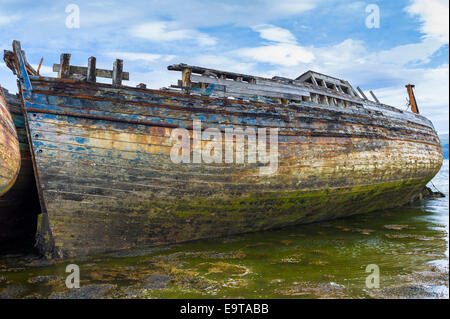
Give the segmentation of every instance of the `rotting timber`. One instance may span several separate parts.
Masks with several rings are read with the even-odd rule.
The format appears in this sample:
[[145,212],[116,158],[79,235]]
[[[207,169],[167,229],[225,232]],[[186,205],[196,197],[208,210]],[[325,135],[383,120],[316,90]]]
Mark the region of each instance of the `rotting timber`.
[[18,138],[20,153],[20,170],[14,184],[4,195],[0,196],[0,252],[7,252],[19,249],[24,249],[31,248],[34,244],[37,225],[37,217],[40,210],[39,200],[36,187],[30,150],[26,129],[25,120],[22,110],[22,105],[21,101],[17,95],[10,94],[6,89],[3,89],[3,97],[12,119]]
[[[169,66],[169,70],[182,71],[182,80],[172,87],[158,90],[146,89],[144,83],[134,87],[121,85],[124,76],[122,60],[116,60],[112,71],[95,69],[95,58],[90,58],[87,67],[70,66],[70,55],[62,54],[60,64],[54,66],[58,78],[40,76],[28,64],[18,41],[13,42],[13,52],[7,51],[5,57],[14,57],[6,62],[17,75],[27,124],[43,213],[37,231],[42,234],[42,249],[57,256],[68,256],[222,236],[331,219],[403,205],[416,198],[441,167],[442,153],[439,140],[431,122],[421,115],[389,106],[359,95],[347,81],[310,71],[295,79],[276,77],[270,79],[191,66],[183,64]],[[192,130],[192,120],[201,120],[204,128],[250,127],[278,129],[278,171],[271,175],[258,175],[259,164],[173,163],[170,158],[170,151],[175,142],[170,133],[177,128]],[[96,76],[112,77],[112,84],[96,83]]]

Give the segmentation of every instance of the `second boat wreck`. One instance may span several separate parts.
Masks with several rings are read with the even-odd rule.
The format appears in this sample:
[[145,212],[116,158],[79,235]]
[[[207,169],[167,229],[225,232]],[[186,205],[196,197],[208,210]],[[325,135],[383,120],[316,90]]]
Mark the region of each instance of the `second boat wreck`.
[[[90,58],[87,67],[70,66],[70,54],[62,55],[60,64],[54,66],[58,78],[41,76],[29,66],[18,41],[13,42],[13,52],[5,53],[6,62],[18,77],[43,213],[39,225],[44,250],[57,256],[68,256],[222,236],[336,218],[403,205],[418,196],[428,181],[441,169],[442,153],[439,140],[431,122],[419,114],[415,102],[413,112],[403,111],[359,95],[348,82],[311,71],[294,80],[278,77],[270,79],[185,65],[172,65],[169,70],[182,71],[182,80],[171,88],[152,90],[142,85],[132,87],[121,85],[130,76],[122,70],[122,61],[117,59],[112,70],[96,69],[95,58]],[[217,143],[235,154],[245,151],[248,157],[255,151],[268,150],[273,142],[277,142],[277,169],[270,174],[260,174],[261,162],[195,161],[196,150],[190,147],[187,161],[173,161],[173,149],[181,140],[175,137],[181,132],[188,132],[188,138],[181,141],[183,145],[190,145],[197,140],[195,125],[201,122],[203,129],[214,129],[223,134],[229,128],[277,129],[276,141],[267,138],[256,150],[247,135],[243,150],[222,140]],[[212,135],[205,130],[200,135],[201,147],[208,150]],[[96,83],[99,76],[112,78],[112,84]]]
[[[18,149],[17,158],[20,164],[20,169],[14,183],[11,183],[12,187],[2,195],[0,193],[0,252],[10,252],[21,249],[32,248],[35,242],[36,227],[37,217],[40,211],[40,208],[33,168],[24,115],[21,101],[17,95],[10,94],[7,90],[0,88],[3,92],[1,99],[10,115],[17,134]],[[0,172],[4,172],[3,167]]]

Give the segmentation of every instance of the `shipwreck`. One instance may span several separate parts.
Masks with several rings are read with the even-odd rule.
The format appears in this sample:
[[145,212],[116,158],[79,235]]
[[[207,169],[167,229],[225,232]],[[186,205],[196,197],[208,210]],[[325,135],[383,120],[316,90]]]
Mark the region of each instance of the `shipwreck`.
[[[1,92],[0,100],[4,108],[8,111],[12,126],[16,134],[13,141],[15,142],[6,147],[15,155],[15,164],[18,169],[14,175],[17,178],[9,184],[12,185],[2,195],[0,191],[0,251],[5,252],[21,249],[26,249],[34,246],[37,223],[37,217],[40,211],[39,199],[37,193],[33,167],[26,129],[25,120],[23,113],[22,102],[18,95],[11,94],[5,89],[0,88]],[[7,170],[0,167],[0,175],[4,175]],[[4,118],[7,113],[6,112],[1,116]]]
[[7,107],[5,96],[1,87],[0,88],[0,196],[4,194],[14,185],[20,169],[20,152],[17,134],[11,115]]
[[[97,69],[95,57],[89,58],[87,67],[70,65],[70,54],[62,54],[60,63],[53,66],[58,77],[42,77],[28,63],[18,41],[13,42],[13,51],[5,51],[5,61],[17,77],[42,213],[39,218],[38,229],[41,250],[56,256],[69,256],[223,236],[337,218],[404,205],[416,198],[442,165],[442,152],[438,137],[431,122],[420,114],[415,99],[410,97],[411,111],[405,111],[380,103],[373,93],[370,101],[360,89],[355,90],[349,82],[310,70],[295,79],[281,77],[265,78],[181,64],[171,65],[167,69],[181,72],[181,80],[170,87],[157,90],[149,89],[143,84],[133,87],[121,84],[131,76],[123,70],[123,60],[115,60],[112,70]],[[174,130],[184,129],[189,133],[188,141],[194,141],[195,121],[201,121],[204,126],[223,133],[230,128],[277,129],[277,170],[271,174],[260,174],[261,162],[174,162],[171,158],[171,151],[178,140],[173,138]],[[97,83],[97,77],[112,78],[112,84]],[[244,140],[244,150],[249,153],[252,146],[247,136]],[[201,134],[201,145],[212,141]],[[190,148],[190,158],[195,157],[195,149]],[[408,92],[413,97],[412,86],[408,86]],[[237,157],[239,151],[232,145]]]

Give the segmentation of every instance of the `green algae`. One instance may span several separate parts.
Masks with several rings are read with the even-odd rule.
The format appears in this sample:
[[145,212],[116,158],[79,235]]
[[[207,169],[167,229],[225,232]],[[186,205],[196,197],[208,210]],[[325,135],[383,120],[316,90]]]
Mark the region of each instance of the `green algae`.
[[[398,275],[407,276],[402,280],[409,285],[408,269],[420,269],[426,262],[445,257],[445,232],[440,229],[430,229],[431,223],[420,220],[429,214],[417,208],[409,208],[390,211],[323,224],[313,224],[281,230],[237,236],[235,241],[217,240],[199,241],[149,250],[142,254],[119,256],[114,254],[93,256],[83,260],[57,260],[43,265],[19,262],[13,257],[2,259],[2,264],[13,263],[1,268],[0,290],[4,297],[69,298],[95,297],[106,298],[185,298],[237,297],[262,298],[274,297],[285,298],[308,298],[381,297],[383,292],[368,291],[364,285],[366,265],[374,263],[380,266],[382,282],[387,292],[398,294]],[[78,263],[81,271],[81,287],[89,287],[81,293],[70,292],[65,286],[65,266],[69,263]],[[148,283],[152,275],[165,278],[163,283]],[[359,230],[368,225],[374,230],[367,235]],[[406,224],[410,227],[399,229],[385,226]]]

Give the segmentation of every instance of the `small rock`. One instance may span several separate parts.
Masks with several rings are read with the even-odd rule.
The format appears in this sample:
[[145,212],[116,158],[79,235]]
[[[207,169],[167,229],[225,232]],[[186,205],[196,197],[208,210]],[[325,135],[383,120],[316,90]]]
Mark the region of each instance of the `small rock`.
[[152,274],[146,279],[144,284],[144,288],[149,289],[158,289],[167,288],[171,278],[168,276],[160,274]]
[[42,283],[54,280],[58,278],[58,276],[50,275],[48,276],[38,276],[28,279],[28,282],[33,284]]

